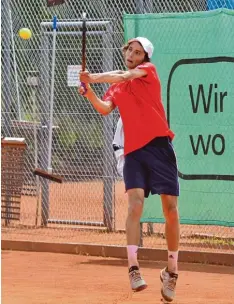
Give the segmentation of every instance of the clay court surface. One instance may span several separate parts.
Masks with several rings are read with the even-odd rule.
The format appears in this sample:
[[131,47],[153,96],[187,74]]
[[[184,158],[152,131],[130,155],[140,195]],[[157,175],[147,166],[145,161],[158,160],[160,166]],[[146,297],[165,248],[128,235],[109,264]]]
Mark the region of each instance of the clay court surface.
[[[159,271],[166,263],[157,262],[142,262],[141,267],[143,274],[149,285],[148,289],[139,293],[132,293],[129,288],[129,284],[127,274],[127,265],[125,260],[107,258],[83,256],[63,254],[28,252],[12,251],[2,251],[2,304],[102,304],[138,304],[147,303],[154,304],[161,303],[160,292]],[[234,268],[221,266],[217,266],[193,264],[180,264],[180,275],[177,288],[177,295],[176,300],[172,303],[179,304],[219,304],[223,303],[228,304],[232,304],[234,297]]]

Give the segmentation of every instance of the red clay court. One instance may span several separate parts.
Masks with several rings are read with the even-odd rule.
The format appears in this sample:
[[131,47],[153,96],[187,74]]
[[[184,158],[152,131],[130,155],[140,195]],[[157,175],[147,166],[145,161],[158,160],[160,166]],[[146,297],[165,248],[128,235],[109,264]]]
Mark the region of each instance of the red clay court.
[[[117,259],[74,255],[53,253],[46,253],[11,251],[2,251],[2,303],[7,304],[125,304],[140,304],[145,303],[154,304],[161,303],[159,275],[159,270],[166,265],[162,262],[142,262],[141,267],[143,274],[149,285],[148,289],[142,292],[133,294],[130,290],[127,273],[127,264],[125,260]],[[177,289],[177,295],[174,304],[233,304],[234,294],[234,268],[225,266],[202,265],[196,264],[183,264],[180,264],[180,274]]]

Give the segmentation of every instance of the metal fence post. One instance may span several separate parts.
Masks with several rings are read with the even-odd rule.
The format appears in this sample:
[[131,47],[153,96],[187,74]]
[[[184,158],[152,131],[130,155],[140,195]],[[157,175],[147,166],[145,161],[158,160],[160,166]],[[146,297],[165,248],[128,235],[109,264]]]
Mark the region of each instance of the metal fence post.
[[[113,156],[112,144],[113,138],[113,113],[103,117],[103,125],[104,147],[104,153],[103,157],[104,163],[104,169],[103,171],[104,179],[104,225],[108,228],[108,232],[113,230],[114,214],[113,206],[114,204],[113,189],[114,185],[113,168],[114,161]],[[103,71],[113,70],[113,62],[112,39],[112,27],[110,23],[106,27],[106,32],[103,36],[103,50],[104,48],[103,57]],[[107,86],[103,84],[103,89],[106,90]]]
[[144,13],[144,0],[135,0],[135,9],[137,14]]
[[[40,149],[39,156],[40,154],[39,163],[39,167],[47,170],[48,162],[48,154],[49,118],[49,114],[50,84],[50,64],[49,60],[50,56],[50,45],[48,36],[42,33],[41,44],[41,57],[39,69],[39,111],[40,119],[42,127],[38,135],[39,151]],[[44,227],[47,225],[49,214],[49,181],[41,179],[41,216],[41,223]]]
[[11,114],[11,105],[12,101],[11,90],[11,31],[10,4],[9,0],[5,0],[0,4],[2,5],[1,9],[2,15],[2,33],[4,33],[2,36],[2,43],[3,47],[2,52],[2,93],[3,103],[4,107],[2,107],[2,125],[6,131],[2,132],[8,136],[12,136],[12,131],[10,126],[11,122],[10,116]]

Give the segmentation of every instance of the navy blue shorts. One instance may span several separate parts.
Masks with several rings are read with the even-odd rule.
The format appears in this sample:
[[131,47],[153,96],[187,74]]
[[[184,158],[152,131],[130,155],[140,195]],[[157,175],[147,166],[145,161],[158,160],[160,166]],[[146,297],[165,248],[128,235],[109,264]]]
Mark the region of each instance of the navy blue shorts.
[[179,196],[179,187],[177,163],[175,153],[170,138],[166,137],[157,137],[143,147],[130,153],[125,156],[125,161],[123,173],[126,191],[135,188],[140,188],[145,190],[145,197],[148,197],[150,192],[153,194],[164,194],[176,196]]

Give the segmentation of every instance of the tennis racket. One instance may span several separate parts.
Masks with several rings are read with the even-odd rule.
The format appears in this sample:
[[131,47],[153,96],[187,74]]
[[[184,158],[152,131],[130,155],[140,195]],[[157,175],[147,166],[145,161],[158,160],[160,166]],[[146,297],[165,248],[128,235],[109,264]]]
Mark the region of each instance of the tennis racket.
[[[87,32],[86,23],[86,13],[83,13],[82,18],[82,71],[85,71],[86,67],[86,30]],[[84,91],[85,92],[81,95],[85,95],[87,91],[87,87],[86,87],[85,83],[81,82],[81,86],[83,87]]]

